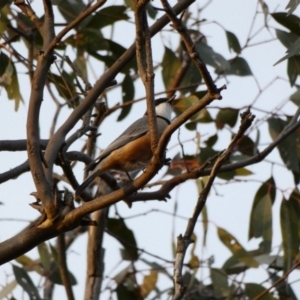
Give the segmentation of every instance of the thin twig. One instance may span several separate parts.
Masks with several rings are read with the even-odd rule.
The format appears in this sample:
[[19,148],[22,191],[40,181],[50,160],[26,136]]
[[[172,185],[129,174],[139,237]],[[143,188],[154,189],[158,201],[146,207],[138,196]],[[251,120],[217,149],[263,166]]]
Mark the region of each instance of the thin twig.
[[241,114],[242,121],[239,129],[237,133],[233,138],[227,149],[222,152],[217,158],[216,162],[215,162],[206,185],[203,190],[200,194],[192,216],[189,220],[187,226],[184,236],[180,235],[178,236],[176,253],[174,269],[174,285],[175,291],[174,295],[172,299],[175,300],[182,299],[185,293],[187,286],[184,285],[182,274],[182,270],[186,251],[189,245],[193,243],[192,236],[195,227],[199,216],[205,204],[210,190],[219,170],[224,163],[229,157],[234,147],[238,142],[245,132],[251,125],[255,117],[250,111],[250,108]]
[[198,69],[208,89],[209,93],[214,94],[219,93],[210,74],[200,55],[197,51],[195,46],[189,34],[187,29],[182,20],[177,17],[174,11],[170,5],[167,0],[161,0],[163,6],[168,16],[173,23],[173,27],[177,30],[181,37],[191,58],[195,65]]
[[279,284],[283,281],[284,281],[288,278],[289,274],[299,267],[300,265],[300,260],[297,260],[291,269],[287,271],[287,272],[283,274],[283,276],[276,281],[268,288],[261,293],[252,300],[257,300],[262,298],[265,295],[273,288]]
[[46,51],[45,55],[47,55],[53,51],[56,46],[67,33],[75,27],[87,17],[91,15],[97,9],[105,4],[106,0],[99,0],[101,1],[97,1],[93,6],[91,6],[84,11],[85,12],[80,13],[78,17],[70,23],[60,32],[57,35],[52,41]]
[[69,273],[67,265],[66,249],[65,238],[65,234],[63,233],[57,237],[57,246],[59,262],[59,268],[62,281],[66,291],[67,297],[68,300],[73,300],[74,298],[73,290],[71,284],[69,276]]

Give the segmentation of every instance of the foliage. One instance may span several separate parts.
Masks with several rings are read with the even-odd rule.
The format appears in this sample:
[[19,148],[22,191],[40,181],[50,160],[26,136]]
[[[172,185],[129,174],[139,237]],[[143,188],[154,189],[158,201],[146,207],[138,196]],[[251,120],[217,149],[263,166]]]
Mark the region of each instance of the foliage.
[[[126,1],[114,5],[80,0],[72,1],[52,1],[44,0],[44,4],[2,1],[0,27],[2,37],[0,59],[0,83],[3,95],[14,102],[16,121],[24,106],[28,112],[27,137],[20,141],[17,134],[9,140],[0,140],[0,151],[28,151],[28,160],[0,174],[0,181],[4,187],[13,178],[17,183],[24,173],[31,174],[30,181],[35,183],[36,190],[33,194],[37,201],[30,205],[42,214],[19,234],[1,243],[2,263],[11,261],[9,268],[11,276],[1,283],[0,298],[9,297],[13,299],[20,289],[31,299],[51,299],[54,286],[64,286],[68,299],[81,298],[73,292],[74,287],[84,285],[67,262],[72,247],[84,236],[88,236],[85,299],[98,299],[99,296],[116,299],[181,299],[185,293],[184,299],[297,299],[296,292],[288,278],[299,266],[300,220],[299,192],[300,174],[299,104],[300,46],[299,17],[294,14],[299,2],[290,0],[285,11],[270,12],[266,3],[260,0],[248,36],[242,38],[215,20],[212,12],[209,19],[201,19],[202,15],[208,7],[185,0],[177,4],[177,14],[185,13],[170,27],[164,12],[145,0],[145,15],[150,25],[150,31],[138,32],[142,38],[159,32],[162,38],[152,44],[155,75],[162,84],[155,84],[170,98],[177,90],[177,98],[173,108],[180,123],[170,134],[179,128],[178,138],[170,151],[173,160],[148,184],[160,166],[156,155],[149,168],[132,183],[123,183],[123,174],[112,172],[117,181],[111,176],[105,177],[79,199],[73,199],[72,193],[78,186],[77,178],[81,178],[82,171],[77,162],[89,163],[105,145],[97,130],[104,128],[107,119],[112,125],[106,126],[111,141],[117,134],[116,128],[143,115],[136,108],[145,95],[149,101],[150,66],[147,60],[147,72],[143,72],[134,42],[137,11],[136,1]],[[271,87],[273,80],[262,89],[251,63],[247,56],[247,50],[254,46],[262,52],[264,44],[275,40],[286,48],[287,55],[272,63],[287,66],[285,89],[290,92],[290,98],[279,106],[280,95],[266,108],[258,105],[260,96]],[[206,206],[225,184],[232,184],[232,191],[244,180],[248,186],[245,195],[253,197],[252,210],[241,212],[245,223],[249,217],[248,245],[212,218]],[[256,81],[259,95],[245,104],[228,102],[224,94],[223,105],[216,104],[224,83],[245,82],[248,77]],[[137,227],[131,223],[137,203],[143,201],[150,205],[151,200],[159,200],[144,215],[161,212],[166,217],[163,224],[159,224],[154,217],[146,229],[142,219]],[[160,232],[167,226],[169,214],[173,219],[173,228],[166,233],[165,240],[172,240],[173,256],[165,257],[164,244],[156,238],[155,254],[145,233],[157,227]],[[180,208],[189,205],[191,215],[193,204],[198,209],[202,219],[201,230],[197,227],[188,235],[191,219],[182,216]],[[217,23],[225,39],[219,48],[210,44],[208,35],[204,34],[206,24]],[[103,239],[109,236],[122,250],[112,258],[114,264],[121,260],[114,271],[107,268],[109,256],[114,249],[108,248]],[[230,148],[230,157],[221,165],[212,189],[208,186],[219,159],[225,152]],[[208,233],[212,236],[230,257],[217,266],[213,261],[223,259],[218,247],[209,248]],[[251,165],[256,163],[272,166],[271,175],[260,177]],[[244,126],[245,106],[250,106],[257,116],[255,122]],[[293,178],[286,190],[282,189],[281,174],[277,165]],[[46,107],[52,101],[56,108],[53,118],[47,110],[47,117],[43,119],[39,106]],[[198,202],[190,200],[188,181],[195,183],[199,197]],[[173,212],[165,212],[160,203],[170,197],[171,192]],[[175,239],[175,222],[181,218],[185,219],[180,228],[182,235]],[[257,42],[255,37],[265,31],[275,38]],[[132,209],[129,216],[122,211],[121,199]],[[272,150],[278,151],[278,158],[266,160]],[[184,190],[184,196],[177,199],[173,189]],[[258,274],[261,269],[265,270],[263,277],[247,277],[250,273]],[[39,131],[50,130],[46,140],[41,139]],[[265,23],[257,32],[254,28],[257,21]],[[280,233],[280,242],[275,244],[274,237]],[[179,246],[181,240],[185,241],[184,251]],[[35,247],[37,251],[33,254],[26,253]],[[200,66],[206,66],[210,73],[203,71]],[[178,32],[187,34],[177,39]],[[52,8],[56,19],[52,24]],[[189,48],[188,37],[194,45]],[[140,87],[144,82],[147,92]],[[6,206],[8,199],[1,199]],[[122,39],[126,32],[126,44]],[[179,257],[184,252],[181,264]],[[157,88],[156,97],[161,93]]]

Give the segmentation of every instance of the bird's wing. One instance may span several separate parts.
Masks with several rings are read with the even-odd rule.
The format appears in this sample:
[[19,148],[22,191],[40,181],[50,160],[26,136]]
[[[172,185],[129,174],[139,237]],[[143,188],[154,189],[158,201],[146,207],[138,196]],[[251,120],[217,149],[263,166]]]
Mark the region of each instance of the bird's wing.
[[148,132],[148,117],[144,116],[133,123],[116,139],[91,163],[85,169],[89,171],[94,169],[97,164],[104,158],[110,154],[113,151],[125,145],[134,140],[135,140],[144,135]]

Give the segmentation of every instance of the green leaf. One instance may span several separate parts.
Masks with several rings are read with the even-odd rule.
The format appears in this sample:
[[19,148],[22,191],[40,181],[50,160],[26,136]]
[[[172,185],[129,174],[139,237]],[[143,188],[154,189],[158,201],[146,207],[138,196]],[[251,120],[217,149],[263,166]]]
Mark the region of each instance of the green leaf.
[[297,225],[299,241],[300,241],[300,194],[298,188],[295,188],[291,194],[289,198],[290,204],[293,208],[293,209],[297,216]]
[[261,185],[256,193],[252,207],[251,211],[249,229],[249,240],[254,237],[257,238],[261,237],[266,239],[267,242],[272,237],[271,224],[269,223],[272,219],[272,207],[271,207],[275,200],[276,196],[276,185],[272,176],[265,182]]
[[[287,168],[292,171],[298,174],[300,173],[299,164],[298,153],[299,137],[297,133],[293,131],[289,136],[279,143],[277,147],[279,151],[281,157]],[[280,135],[287,123],[287,121],[278,118],[272,117],[268,119],[269,131],[272,138],[274,140]]]
[[173,280],[173,279],[172,275],[169,274],[166,268],[160,264],[159,264],[155,262],[151,262],[143,258],[140,259],[140,260],[151,267],[152,268],[156,270],[160,273],[165,275],[166,276],[171,280]]
[[297,107],[300,106],[300,89],[298,86],[296,92],[291,95],[290,98],[290,99]]
[[136,240],[133,231],[128,228],[125,223],[123,219],[119,219],[109,218],[107,223],[107,227],[108,233],[114,237],[122,244],[125,249],[127,253],[126,257],[131,260],[134,261],[138,259],[138,253]]
[[80,51],[84,51],[84,50],[91,54],[92,53],[99,50],[104,50],[108,47],[106,41],[103,37],[102,33],[97,29],[89,28],[84,28],[80,30],[79,30],[75,36],[71,37],[65,41],[66,43],[70,44],[75,48],[79,49]]
[[289,53],[283,57],[274,64],[274,66],[287,59],[299,54],[300,50],[300,38],[298,38],[287,50],[286,52]]
[[49,244],[51,252],[51,254],[53,259],[57,264],[59,261],[59,256],[57,250],[54,246],[51,245],[51,243]]
[[41,299],[38,293],[38,291],[36,287],[32,281],[28,274],[24,269],[19,267],[15,265],[12,265],[13,270],[16,280],[18,283],[24,290],[29,296],[30,299],[33,300],[37,300]]
[[272,241],[272,237],[273,233],[272,228],[272,201],[269,193],[258,202],[258,203],[255,208],[254,215],[253,213],[254,221],[254,233],[258,236],[262,237],[263,239],[259,246],[263,253],[268,253],[271,251]]
[[247,266],[253,268],[257,268],[259,265],[257,261],[252,257],[249,254],[242,246],[233,235],[232,235],[224,229],[219,227],[218,226],[217,230],[219,238],[226,247],[230,250],[237,260],[244,263]]
[[215,120],[216,124],[216,126],[218,129],[222,129],[226,123],[228,125],[231,127],[234,127],[237,121],[239,113],[239,110],[230,108],[221,108],[218,113]]
[[[283,268],[283,259],[282,257],[277,255],[261,254],[261,249],[257,249],[259,250],[253,250],[248,252],[259,264],[260,265],[264,265],[277,270],[282,270]],[[245,264],[239,261],[235,256],[231,256],[224,264],[222,268],[224,270],[225,270],[228,275],[237,274],[238,274],[247,270],[248,268]]]
[[[265,291],[266,288],[262,286],[255,283],[246,283],[245,286],[245,293],[247,297],[248,295],[248,299],[253,299],[260,294]],[[269,293],[267,293],[267,294],[259,298],[261,300],[275,300],[275,298]]]
[[205,141],[204,142],[207,146],[212,147],[213,147],[213,146],[218,140],[218,134],[215,134],[211,136]]
[[[58,264],[56,262],[52,262],[50,268],[49,275],[49,279],[55,284],[62,285],[64,284],[62,280],[61,275]],[[77,281],[74,275],[68,270],[67,272],[70,283],[72,286],[77,284]]]
[[106,26],[110,26],[116,22],[123,20],[129,20],[129,16],[126,12],[128,8],[126,6],[122,5],[112,5],[114,6],[109,6],[104,8],[100,10],[95,14],[91,18],[86,26],[87,27],[99,30],[104,27]]
[[[123,104],[134,99],[135,90],[133,81],[132,77],[128,74],[126,74],[122,84],[123,103]],[[117,121],[120,121],[124,119],[129,113],[132,107],[132,105],[128,105],[124,107],[123,107],[120,114],[117,119]]]
[[230,70],[230,66],[227,60],[220,54],[215,52],[212,47],[208,46],[205,42],[200,42],[196,44],[196,49],[201,56],[204,62],[209,65],[217,69],[218,69],[218,74],[219,72],[221,73],[226,72],[229,68]]
[[235,53],[239,54],[241,51],[241,47],[239,41],[234,33],[233,33],[229,31],[225,31],[226,33],[227,40],[229,49],[231,51],[232,49]]
[[276,35],[279,40],[283,45],[284,47],[288,48],[295,43],[298,38],[298,36],[292,33],[284,31],[277,29],[275,30],[276,34]]
[[15,66],[8,57],[8,56],[1,52],[0,55],[0,76],[1,74],[0,82],[0,86],[4,87],[7,93],[8,99],[16,101],[15,102],[15,111],[17,111],[19,107],[20,101],[22,101],[22,97],[20,93],[19,87],[18,78]]
[[241,262],[233,255],[234,256],[232,256],[226,260],[222,267],[222,268],[226,273],[228,275],[239,274],[247,270],[248,268],[245,264]]
[[119,284],[116,289],[117,297],[118,300],[135,300],[142,299],[138,289],[131,289],[123,284]]
[[44,241],[43,243],[39,244],[37,248],[39,253],[41,262],[43,266],[46,271],[49,271],[51,267],[51,256],[47,245]]
[[[55,0],[53,4],[53,5],[57,5],[59,10],[61,14],[65,19],[68,23],[69,23],[75,19],[76,18],[77,18],[80,13],[85,10],[85,5],[82,0]],[[84,26],[82,25],[88,21],[86,21],[82,24],[81,22],[80,27]]]
[[156,269],[152,269],[149,274],[144,276],[142,285],[140,287],[143,298],[144,299],[156,288],[156,284],[158,279],[158,272]]
[[179,60],[171,49],[165,47],[165,50],[162,62],[162,76],[165,87],[167,89],[171,88],[173,84],[174,76],[178,71],[181,65],[180,61]]
[[63,71],[61,75],[57,75],[49,72],[48,77],[49,81],[54,84],[59,94],[63,99],[68,100],[69,100],[77,95],[77,94],[73,81],[73,76]]
[[290,0],[285,9],[289,9],[288,11],[288,15],[292,14],[296,9],[300,3],[300,1],[298,0]]
[[249,170],[245,168],[238,168],[240,169],[236,169],[235,172],[236,176],[248,176],[253,174],[254,173]]
[[203,227],[203,238],[202,245],[205,246],[206,246],[206,242],[208,229],[208,223],[209,225],[208,218],[208,213],[207,206],[205,205],[202,210],[201,214]]
[[226,71],[226,75],[246,76],[248,76],[252,75],[252,72],[247,62],[244,58],[240,57],[237,57],[229,61],[230,65],[230,66],[229,70]]
[[158,11],[157,9],[154,9],[152,5],[150,4],[152,3],[147,3],[146,8],[147,13],[151,19],[155,19],[157,15]]
[[[13,27],[11,24],[11,22],[8,18],[8,13],[6,9],[2,9],[2,11],[0,7],[1,12],[0,25],[0,35],[3,36],[5,32],[5,35],[6,33],[8,39],[14,36],[16,36],[15,35],[10,28],[14,28]],[[0,6],[3,5],[3,6],[6,5],[5,0],[1,0],[3,1],[0,1]],[[11,40],[14,41],[16,40]],[[1,52],[0,55],[2,54]],[[18,38],[17,40],[19,40]]]
[[290,84],[292,86],[294,86],[298,76],[300,73],[300,59],[299,54],[288,59],[287,73],[289,78]]
[[293,33],[299,36],[300,36],[300,29],[299,25],[300,21],[299,17],[292,15],[286,16],[288,15],[285,12],[281,13],[274,13],[270,15],[279,23],[288,29]]
[[[281,204],[280,213],[280,218],[282,238],[283,242],[284,260],[284,272],[289,271],[292,266],[294,261],[297,256],[299,247],[298,222],[298,218],[297,213],[294,206],[293,200],[285,201],[287,200],[283,199]],[[299,205],[298,210],[299,212]]]
[[[3,76],[8,65],[10,60],[8,56],[4,53],[3,52],[2,50],[0,53],[0,75],[1,77]],[[1,78],[1,82],[1,84],[4,79]]]
[[216,151],[210,147],[201,147],[200,153],[199,156],[199,161],[200,165],[202,165],[209,159],[211,159],[215,157],[215,156],[220,152]]
[[239,140],[236,146],[236,150],[240,152],[245,155],[249,156],[253,156],[253,155],[257,154],[258,150],[257,149],[256,143],[254,143],[250,137],[243,135]]
[[34,270],[38,272],[41,271],[41,267],[39,266],[39,262],[36,261],[31,259],[30,257],[24,254],[16,258],[15,260],[24,267],[25,270]]
[[211,268],[210,271],[210,275],[212,282],[214,293],[214,297],[219,298],[217,299],[229,296],[230,291],[229,288],[227,277],[227,274],[223,271],[225,270],[215,268]]
[[[96,52],[95,49],[88,49],[90,55],[91,55],[97,59],[104,62],[105,63],[107,67],[111,67],[115,62],[118,59],[122,56],[127,49],[122,46],[119,44],[111,40],[107,39],[103,39],[101,43],[97,43],[104,49],[102,50],[107,50],[107,54],[103,55]],[[132,70],[136,71],[137,67],[136,60],[131,60],[120,72],[124,73],[122,74],[127,74]]]
[[134,0],[125,0],[125,4],[130,8],[133,10],[135,9]]
[[76,68],[77,68],[77,73],[78,71],[80,75],[84,77],[82,78],[88,79],[87,64],[87,63],[86,59],[84,55],[77,55],[77,56],[74,62],[73,63]]
[[236,176],[236,171],[234,170],[229,170],[229,171],[218,173],[217,177],[222,179],[228,181],[232,179]]
[[[185,93],[189,92],[191,93],[195,93],[195,92],[200,84],[201,84],[202,78],[202,77],[198,69],[195,65],[195,64],[191,62],[186,72],[185,73],[181,82],[180,85],[181,86],[185,87],[185,90],[184,88]],[[173,76],[174,78],[174,73]]]
[[[173,107],[176,114],[177,115],[179,115],[185,111],[199,101],[198,97],[194,95],[191,95],[191,96],[179,99]],[[207,123],[212,122],[213,120],[206,108],[203,108],[202,110],[195,114],[190,118],[191,123],[188,124],[193,124],[193,128],[194,130],[196,126],[195,122]]]

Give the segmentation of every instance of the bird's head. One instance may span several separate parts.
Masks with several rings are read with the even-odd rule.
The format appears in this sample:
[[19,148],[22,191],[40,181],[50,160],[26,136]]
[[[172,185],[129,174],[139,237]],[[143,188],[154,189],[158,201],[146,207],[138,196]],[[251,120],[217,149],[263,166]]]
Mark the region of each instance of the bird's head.
[[[176,96],[175,95],[170,98],[160,98],[155,100],[155,107],[156,115],[164,118],[170,121],[171,121],[171,115],[173,111],[173,107],[172,105],[174,100]],[[147,111],[146,114],[147,116]]]

